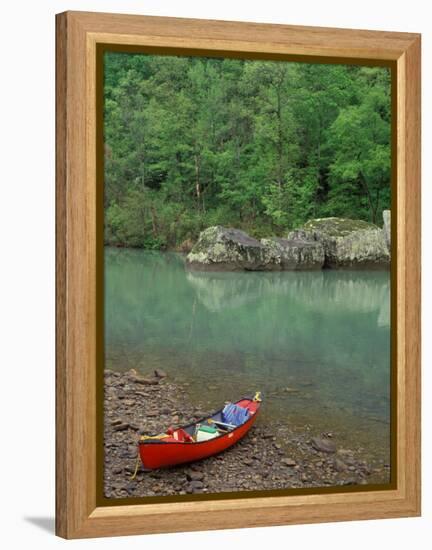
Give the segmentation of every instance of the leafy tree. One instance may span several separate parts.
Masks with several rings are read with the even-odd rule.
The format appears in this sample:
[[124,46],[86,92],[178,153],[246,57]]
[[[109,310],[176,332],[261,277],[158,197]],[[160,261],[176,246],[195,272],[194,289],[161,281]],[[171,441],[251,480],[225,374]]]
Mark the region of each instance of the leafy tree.
[[[335,152],[330,167],[330,187],[328,207],[338,214],[348,212],[352,215],[359,214],[361,218],[368,218],[375,224],[383,208],[388,207],[390,200],[390,169],[391,165],[390,150],[390,109],[387,92],[388,86],[376,85],[371,84],[370,73],[367,72],[366,86],[361,86],[361,96],[359,104],[342,109],[330,129],[329,144]],[[380,71],[374,70],[372,76],[380,76]]]
[[216,224],[239,227],[258,237],[274,234],[279,235],[315,216],[336,215],[377,221],[381,210],[390,206],[390,72],[383,68],[190,57],[159,56],[113,52],[105,54],[104,67],[105,213],[105,239],[107,243],[156,249],[177,249],[186,241],[194,241],[203,228]]

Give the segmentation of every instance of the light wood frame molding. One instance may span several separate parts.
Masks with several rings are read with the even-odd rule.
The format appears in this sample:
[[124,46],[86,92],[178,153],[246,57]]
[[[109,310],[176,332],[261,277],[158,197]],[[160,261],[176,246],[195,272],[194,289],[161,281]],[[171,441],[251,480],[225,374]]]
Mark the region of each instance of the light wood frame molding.
[[[56,87],[57,108],[56,129],[56,431],[56,532],[60,537],[75,538],[196,530],[215,529],[420,515],[420,35],[416,34],[248,23],[77,12],[57,14]],[[354,491],[330,494],[317,494],[112,506],[98,506],[96,495],[96,329],[96,236],[96,48],[100,43],[222,52],[268,56],[276,54],[306,61],[313,58],[343,58],[347,63],[364,60],[392,62],[396,72],[397,112],[395,187],[397,194],[397,208],[392,217],[393,255],[397,255],[395,279],[395,314],[397,332],[396,361],[396,441],[395,488],[382,491]]]

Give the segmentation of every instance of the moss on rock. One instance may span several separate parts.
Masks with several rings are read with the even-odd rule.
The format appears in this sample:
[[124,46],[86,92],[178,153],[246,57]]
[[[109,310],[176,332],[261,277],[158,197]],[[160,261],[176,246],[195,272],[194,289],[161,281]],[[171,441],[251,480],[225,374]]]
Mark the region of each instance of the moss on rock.
[[343,237],[355,231],[366,230],[374,230],[379,229],[377,226],[369,222],[362,220],[354,220],[346,218],[330,217],[326,218],[320,218],[309,220],[302,228],[307,231],[326,233],[336,237]]
[[374,224],[360,220],[330,217],[309,220],[303,227],[289,234],[288,239],[301,235],[306,239],[321,242],[324,248],[325,258],[325,267],[334,268],[380,268],[388,266],[390,258],[384,231]]

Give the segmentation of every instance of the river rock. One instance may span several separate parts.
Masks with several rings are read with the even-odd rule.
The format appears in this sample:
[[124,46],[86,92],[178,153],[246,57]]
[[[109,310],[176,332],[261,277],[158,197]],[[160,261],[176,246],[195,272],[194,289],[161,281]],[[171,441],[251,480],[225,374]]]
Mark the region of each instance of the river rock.
[[311,440],[312,446],[318,451],[329,453],[335,453],[336,451],[336,446],[334,442],[328,439],[321,438],[317,437],[313,437]]
[[117,424],[112,428],[116,431],[121,431],[125,430],[129,428],[129,423],[125,422],[124,422],[120,424]]
[[190,471],[187,472],[186,476],[189,481],[203,481],[204,477],[204,475],[202,472],[190,470]]
[[133,493],[137,487],[137,483],[134,481],[130,481],[125,487],[126,490],[129,495]]
[[136,376],[131,376],[131,381],[137,383],[144,385],[157,385],[159,382],[159,378],[155,377],[147,376],[149,377],[142,377],[138,375]]
[[201,492],[204,487],[204,485],[202,481],[200,481],[196,480],[198,481],[191,481],[187,487],[186,492],[191,493]]
[[138,376],[138,373],[136,369],[134,368],[130,368],[126,373],[126,375],[132,377],[132,378]]
[[156,377],[162,379],[167,377],[167,373],[161,369],[155,369],[154,374]]
[[220,226],[212,226],[201,232],[198,240],[186,258],[186,263],[189,268],[193,269],[215,271],[219,270],[226,271],[239,271],[246,270],[253,271],[266,269],[268,263],[266,248],[257,240],[249,236],[243,231],[237,229],[227,228]]
[[360,220],[355,220],[333,217],[309,220],[300,230],[293,231],[288,235],[288,239],[299,239],[319,241],[323,246],[325,257],[324,267],[331,268],[380,268],[388,266],[390,258],[387,242],[383,230],[374,224]]
[[281,461],[282,464],[288,467],[292,467],[296,466],[296,461],[290,458],[283,458]]
[[339,472],[343,472],[347,470],[348,468],[347,464],[341,460],[337,458],[336,458],[334,462],[334,466],[335,470]]
[[116,418],[111,421],[111,425],[114,426],[120,425],[124,423],[124,421],[120,418]]
[[285,239],[274,237],[271,238],[261,239],[261,243],[266,247],[267,264],[273,269],[288,270],[308,270],[321,269],[324,264],[324,249],[322,244],[315,240],[308,240],[300,238]]

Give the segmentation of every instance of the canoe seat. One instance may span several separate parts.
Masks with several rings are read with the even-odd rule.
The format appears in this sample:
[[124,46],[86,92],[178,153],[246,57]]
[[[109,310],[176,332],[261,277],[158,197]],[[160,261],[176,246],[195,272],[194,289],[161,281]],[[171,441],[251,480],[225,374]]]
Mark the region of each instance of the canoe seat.
[[171,437],[175,440],[179,442],[193,442],[193,439],[190,434],[188,434],[185,430],[181,428],[175,429],[171,426],[166,432],[167,435]]
[[222,413],[222,421],[228,424],[236,426],[240,426],[248,420],[249,416],[249,412],[246,408],[238,406],[237,404],[230,403],[224,406]]
[[251,415],[253,415],[259,407],[259,402],[250,400],[251,399],[245,399],[238,402],[237,403],[238,406],[242,407],[247,409]]

